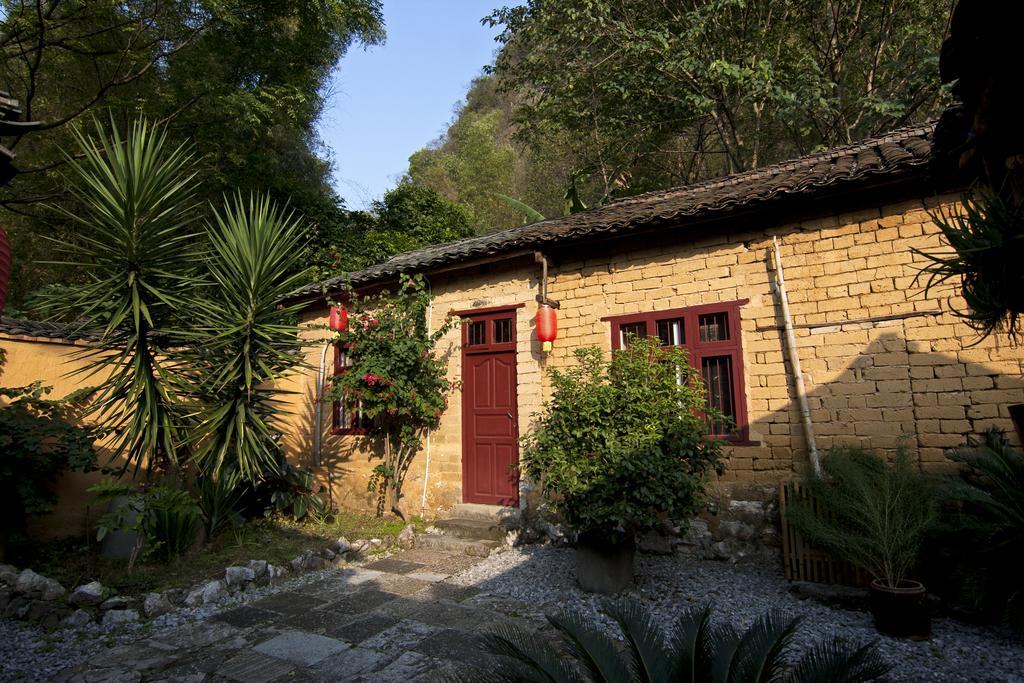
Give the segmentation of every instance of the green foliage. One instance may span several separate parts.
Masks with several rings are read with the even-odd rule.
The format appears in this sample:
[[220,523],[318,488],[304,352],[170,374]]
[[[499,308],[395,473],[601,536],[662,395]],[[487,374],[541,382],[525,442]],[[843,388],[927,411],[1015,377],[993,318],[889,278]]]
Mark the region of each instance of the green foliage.
[[447,395],[452,388],[447,379],[447,359],[435,356],[435,344],[458,323],[451,317],[435,330],[429,330],[428,312],[431,297],[423,276],[403,277],[398,292],[388,292],[354,301],[349,305],[353,312],[347,330],[337,334],[336,341],[346,346],[351,365],[346,372],[335,376],[328,400],[341,400],[351,409],[361,410],[367,423],[368,437],[383,445],[384,461],[375,467],[368,489],[386,494],[393,512],[404,518],[400,507],[404,477],[422,442],[427,430],[436,428],[447,405]]
[[576,349],[577,366],[565,371],[550,370],[552,398],[536,421],[534,429],[523,438],[522,461],[527,475],[538,484],[541,490],[577,529],[612,534],[637,534],[668,523],[681,524],[699,507],[706,473],[722,470],[720,443],[711,438],[702,382],[682,348],[663,348],[653,339],[633,339],[628,348],[615,353],[608,363],[597,347]]
[[[900,448],[891,464],[872,451],[851,446],[831,448],[822,461],[823,475],[821,479],[808,471],[802,481],[808,495],[807,499],[795,499],[787,509],[788,518],[809,541],[827,551],[860,567],[887,586],[896,588],[913,573],[919,559],[925,534],[936,520],[937,501],[934,483],[919,472],[908,450]],[[818,511],[812,507],[811,499],[818,505]]]
[[600,611],[613,623],[614,633],[625,642],[625,647],[606,633],[607,629],[600,619],[575,610],[547,617],[560,638],[557,645],[527,629],[507,624],[484,636],[484,650],[495,657],[471,676],[473,681],[643,682],[743,683],[858,683],[881,677],[892,668],[879,655],[875,641],[858,647],[836,638],[818,641],[801,656],[795,641],[802,620],[773,611],[759,617],[746,631],[740,632],[729,624],[712,624],[710,607],[683,609],[668,632],[661,628],[652,614],[637,601],[605,602]]
[[1024,588],[1021,584],[1018,558],[1024,555],[1024,455],[1012,447],[1004,432],[993,429],[986,432],[980,441],[972,441],[969,447],[950,451],[948,457],[962,466],[960,478],[951,483],[946,493],[955,506],[943,515],[937,541],[944,551],[936,563],[942,568],[940,579],[946,582],[958,601],[969,608],[1006,620],[1019,630],[1024,630]]
[[321,496],[316,493],[313,473],[308,470],[299,469],[285,462],[277,474],[264,483],[261,487],[265,493],[269,492],[270,506],[280,514],[287,515],[298,521],[309,517],[313,519],[324,519],[329,511],[328,505]]
[[348,234],[337,244],[330,246],[333,256],[330,274],[364,268],[384,261],[396,254],[421,248],[433,244],[452,241],[473,235],[469,210],[448,200],[433,190],[411,182],[405,181],[386,193],[382,199],[373,202],[370,213],[352,212],[348,219]]
[[177,425],[174,416],[177,372],[164,351],[173,340],[172,328],[186,300],[182,295],[196,284],[198,260],[194,223],[198,218],[192,155],[182,146],[172,148],[165,132],[141,120],[135,122],[124,139],[115,126],[109,134],[96,122],[95,136],[75,133],[81,157],[71,160],[67,186],[80,203],[76,214],[57,207],[80,230],[82,239],[69,242],[53,241],[53,250],[64,257],[59,265],[85,273],[82,285],[49,294],[44,305],[51,314],[74,320],[79,328],[101,330],[102,338],[78,354],[89,361],[79,373],[103,381],[90,412],[117,434],[111,458],[124,457],[124,467],[138,469],[145,463],[162,470],[176,465],[178,458]]
[[80,421],[90,389],[74,393],[59,401],[43,398],[52,389],[35,382],[31,386],[16,388],[0,388],[0,395],[6,402],[0,406],[0,547],[6,539],[18,540],[24,529],[26,519],[48,513],[57,501],[53,486],[65,471],[89,472],[96,468],[97,455],[93,443],[104,435],[101,430]]
[[58,267],[41,267],[36,263],[47,255],[38,235],[51,235],[63,241],[76,241],[80,232],[74,223],[56,221],[32,203],[57,194],[59,204],[75,213],[76,199],[64,195],[59,152],[73,144],[71,130],[82,114],[107,110],[123,121],[136,115],[165,123],[172,139],[192,138],[202,162],[197,169],[201,202],[218,202],[224,193],[267,190],[278,203],[289,201],[315,233],[330,232],[344,217],[343,203],[331,187],[331,162],[316,131],[329,93],[329,78],[345,53],[355,44],[374,45],[385,39],[380,0],[279,0],[253,3],[246,0],[197,0],[193,2],[155,2],[151,0],[66,0],[48,3],[37,13],[36,4],[6,0],[0,3],[0,82],[21,102],[26,118],[44,122],[44,129],[17,139],[18,168],[24,170],[0,194],[4,225],[11,226],[16,255],[13,294],[16,304],[44,284],[81,282],[85,279]]
[[954,312],[970,326],[984,336],[1003,331],[1015,339],[1020,333],[1020,317],[1024,310],[1024,273],[1019,266],[1024,255],[1024,204],[1011,193],[997,193],[987,188],[967,191],[954,211],[934,211],[930,217],[940,229],[952,252],[917,252],[931,260],[923,272],[928,275],[927,290],[952,280],[958,283],[966,308]]
[[99,503],[115,502],[115,506],[101,517],[97,526],[97,540],[101,541],[112,531],[128,530],[138,534],[139,544],[133,554],[132,563],[141,549],[143,558],[165,562],[180,556],[194,544],[201,523],[200,508],[189,492],[172,486],[161,485],[141,489],[132,485],[108,480],[89,488]]
[[489,22],[503,27],[502,48],[493,70],[512,99],[515,138],[528,145],[559,140],[580,169],[592,178],[591,197],[601,202],[612,196],[689,182],[756,167],[802,153],[846,143],[913,121],[925,120],[941,110],[937,62],[951,7],[943,0],[916,0],[895,5],[883,0],[860,2],[855,13],[811,0],[705,0],[688,4],[603,0],[583,3],[534,1],[494,11]]
[[221,531],[230,526],[235,528],[245,522],[241,512],[242,501],[247,488],[241,475],[237,471],[222,472],[218,478],[208,474],[200,475],[197,487],[198,503],[206,540],[211,542]]
[[303,236],[302,223],[273,204],[267,196],[235,197],[221,212],[215,211],[206,233],[212,248],[206,258],[206,273],[210,285],[200,289],[188,308],[194,322],[187,336],[187,349],[179,355],[196,376],[199,407],[190,418],[195,422],[190,440],[195,448],[193,457],[202,471],[216,478],[226,466],[237,470],[246,481],[256,481],[276,471],[281,457],[274,438],[283,410],[279,398],[285,392],[273,384],[301,362],[295,321],[303,304],[280,305],[280,301],[304,282],[306,275],[301,267]]

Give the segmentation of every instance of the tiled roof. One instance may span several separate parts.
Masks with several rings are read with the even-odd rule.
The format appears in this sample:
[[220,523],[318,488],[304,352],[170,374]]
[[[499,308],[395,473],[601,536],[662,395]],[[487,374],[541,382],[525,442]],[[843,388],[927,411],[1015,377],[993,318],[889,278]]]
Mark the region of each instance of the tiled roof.
[[601,235],[623,234],[633,230],[679,224],[689,219],[694,222],[736,210],[757,208],[788,199],[803,199],[881,181],[894,181],[906,177],[917,177],[925,171],[930,160],[933,123],[898,129],[885,136],[706,182],[626,198],[588,211],[399,254],[380,264],[305,287],[295,292],[296,297],[308,296],[349,283],[363,285],[395,278],[398,274],[428,270],[478,258],[494,256],[513,251],[543,247]]
[[100,334],[91,330],[82,330],[73,325],[61,323],[36,321],[2,316],[0,320],[0,334],[67,341],[84,340],[96,340],[100,338]]

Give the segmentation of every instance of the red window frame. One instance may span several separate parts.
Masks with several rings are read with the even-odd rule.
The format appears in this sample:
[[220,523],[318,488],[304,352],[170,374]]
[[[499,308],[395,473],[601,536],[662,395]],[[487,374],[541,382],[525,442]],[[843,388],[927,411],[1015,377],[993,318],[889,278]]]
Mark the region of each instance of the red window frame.
[[[342,402],[340,399],[332,402],[332,426],[331,433],[334,435],[364,435],[369,432],[359,421],[355,427],[347,427],[343,426],[342,417]],[[342,354],[345,349],[345,345],[337,342],[334,346],[334,362],[333,373],[335,377],[342,375],[350,370],[350,366],[346,366],[342,364]],[[357,418],[358,421],[363,418]]]
[[[749,299],[626,315],[602,317],[602,321],[610,323],[612,351],[621,349],[621,329],[624,325],[644,325],[647,337],[657,337],[657,321],[683,319],[683,346],[689,353],[691,365],[701,373],[704,357],[729,356],[732,370],[731,384],[734,407],[735,430],[731,433],[717,435],[733,445],[758,445],[749,440],[749,428],[747,412],[739,310]],[[725,314],[729,330],[728,339],[720,341],[700,342],[699,323],[700,315]]]

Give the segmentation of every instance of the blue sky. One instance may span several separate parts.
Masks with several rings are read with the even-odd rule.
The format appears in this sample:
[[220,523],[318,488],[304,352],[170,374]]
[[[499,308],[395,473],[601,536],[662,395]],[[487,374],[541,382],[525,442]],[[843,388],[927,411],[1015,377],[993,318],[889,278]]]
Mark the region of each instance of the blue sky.
[[409,155],[443,133],[471,81],[491,62],[498,44],[493,41],[497,31],[480,25],[480,19],[504,4],[515,4],[509,0],[383,0],[387,37],[386,44],[368,49],[351,49],[333,75],[328,103],[319,129],[323,140],[331,150],[334,163],[334,185],[350,209],[362,208],[391,188],[406,169]]

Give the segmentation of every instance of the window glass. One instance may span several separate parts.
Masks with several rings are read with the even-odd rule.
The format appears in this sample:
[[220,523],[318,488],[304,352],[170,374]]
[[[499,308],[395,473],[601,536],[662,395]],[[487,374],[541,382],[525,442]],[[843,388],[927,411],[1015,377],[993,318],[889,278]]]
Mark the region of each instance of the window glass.
[[494,320],[494,343],[510,343],[512,340],[512,332],[511,319],[505,319]]
[[662,344],[668,346],[679,346],[684,344],[684,322],[682,318],[672,318],[672,319],[657,320],[657,335]]
[[735,408],[736,400],[734,393],[732,355],[708,356],[701,359],[701,373],[706,388],[708,405],[719,412],[728,419],[724,421],[717,421],[713,426],[712,432],[719,434],[727,433],[736,420]]
[[468,345],[473,346],[486,344],[486,321],[478,321],[470,323],[468,331]]
[[722,312],[720,313],[704,314],[699,316],[699,338],[702,343],[721,341],[727,341],[729,336],[728,313]]
[[620,333],[620,345],[624,348],[628,346],[629,338],[632,337],[643,338],[647,336],[646,322],[633,323],[623,324],[619,327]]

